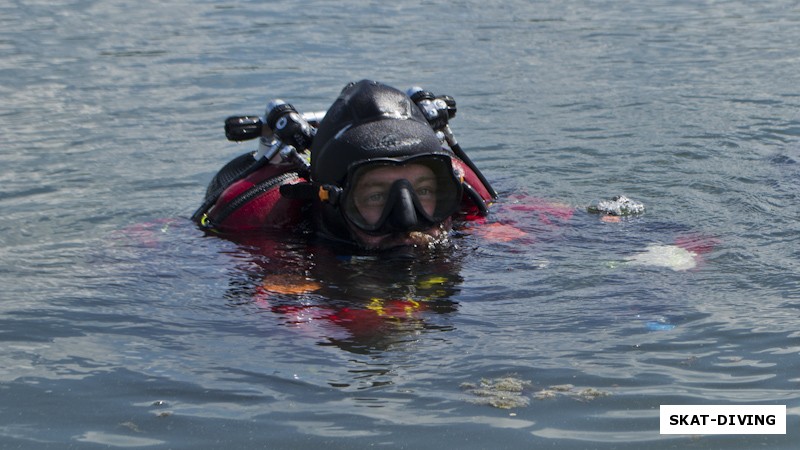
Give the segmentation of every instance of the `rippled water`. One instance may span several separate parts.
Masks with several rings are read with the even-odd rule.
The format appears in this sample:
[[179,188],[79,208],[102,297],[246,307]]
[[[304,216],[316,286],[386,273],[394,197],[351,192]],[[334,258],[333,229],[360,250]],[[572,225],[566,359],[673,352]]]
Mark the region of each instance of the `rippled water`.
[[[2,127],[0,201],[5,227],[0,239],[0,447],[305,448],[450,448],[795,448],[800,434],[799,234],[800,154],[800,6],[795,1],[401,2],[128,2],[13,1],[0,4],[0,123]],[[250,146],[225,143],[221,123],[227,115],[261,112],[268,99],[282,97],[306,112],[325,109],[347,81],[375,78],[401,88],[417,85],[456,97],[460,111],[452,125],[461,143],[502,195],[487,225],[462,229],[454,239],[456,248],[410,263],[336,255],[323,246],[292,238],[241,243],[204,236],[188,221],[214,171]],[[786,436],[660,436],[659,404],[787,404]],[[609,224],[586,212],[586,206],[619,193],[646,204],[645,215]],[[524,387],[511,409],[475,389],[510,377]],[[693,249],[689,271],[655,265],[665,249]],[[526,233],[503,242],[499,223]]]

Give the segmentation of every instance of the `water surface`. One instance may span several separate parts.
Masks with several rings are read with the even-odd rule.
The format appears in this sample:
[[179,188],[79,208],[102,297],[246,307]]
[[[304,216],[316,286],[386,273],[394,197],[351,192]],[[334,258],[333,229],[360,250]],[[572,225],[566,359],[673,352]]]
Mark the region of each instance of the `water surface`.
[[[800,346],[797,315],[800,304],[798,197],[800,193],[800,66],[795,43],[800,40],[800,7],[794,1],[492,2],[265,2],[10,1],[0,6],[0,122],[4,131],[0,155],[0,207],[6,216],[0,242],[0,448],[310,448],[314,447],[461,448],[795,448],[798,439]],[[293,238],[242,244],[204,235],[188,221],[216,169],[253,146],[225,143],[221,125],[226,115],[260,113],[270,98],[283,98],[304,111],[324,110],[348,81],[374,78],[401,88],[417,85],[457,98],[456,136],[502,196],[486,225],[459,230],[452,249],[401,265],[374,258],[344,258],[311,241]],[[660,436],[657,411],[660,404],[786,404],[789,428],[786,436]],[[648,206],[643,216],[609,224],[586,212],[587,205],[622,193]],[[653,247],[678,245],[695,250],[697,266],[689,270],[631,263]],[[499,409],[469,387],[510,377],[524,383],[519,406]],[[526,234],[507,242],[485,234],[495,224],[514,226]]]

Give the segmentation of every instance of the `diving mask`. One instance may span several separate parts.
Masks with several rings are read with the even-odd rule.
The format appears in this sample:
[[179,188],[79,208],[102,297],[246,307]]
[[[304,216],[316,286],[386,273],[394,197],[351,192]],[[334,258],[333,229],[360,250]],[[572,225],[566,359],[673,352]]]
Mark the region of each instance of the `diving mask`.
[[394,232],[417,231],[427,229],[444,221],[458,210],[462,196],[462,184],[453,169],[450,157],[444,154],[427,154],[399,160],[395,158],[377,158],[356,163],[349,167],[346,186],[341,192],[340,207],[346,220],[357,228],[369,234],[379,235]]

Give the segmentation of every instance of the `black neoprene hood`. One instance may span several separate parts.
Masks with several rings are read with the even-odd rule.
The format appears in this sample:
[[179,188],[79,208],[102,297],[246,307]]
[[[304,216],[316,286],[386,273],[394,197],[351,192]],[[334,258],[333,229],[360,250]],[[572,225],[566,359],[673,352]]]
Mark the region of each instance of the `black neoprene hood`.
[[403,91],[372,81],[363,80],[346,86],[326,114],[318,129],[312,145],[311,178],[315,183],[330,184],[342,186],[351,164],[378,158],[390,158],[400,160],[416,155],[451,152],[443,149],[439,139],[419,109]]
[[[404,92],[374,81],[364,80],[347,85],[327,112],[318,128],[311,147],[311,158],[310,181],[315,185],[331,185],[347,191],[348,176],[354,168],[363,166],[373,162],[384,164],[393,162],[400,163],[417,156],[428,155],[439,155],[449,160],[454,157],[452,150],[443,148],[441,141],[425,118],[422,112]],[[357,242],[347,216],[338,201],[324,201],[320,199],[314,202],[313,215],[318,233],[329,238],[347,242]]]

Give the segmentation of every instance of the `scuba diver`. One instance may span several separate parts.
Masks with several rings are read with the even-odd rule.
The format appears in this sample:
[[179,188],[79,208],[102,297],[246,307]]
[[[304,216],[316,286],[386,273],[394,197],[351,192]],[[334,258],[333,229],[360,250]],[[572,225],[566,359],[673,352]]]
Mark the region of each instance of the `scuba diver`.
[[[210,181],[203,202],[191,218],[204,231],[241,245],[246,254],[246,265],[231,278],[230,300],[235,304],[250,303],[279,317],[290,327],[303,329],[347,350],[359,352],[382,348],[402,339],[397,336],[436,326],[423,320],[430,314],[445,314],[457,309],[451,298],[461,282],[459,256],[446,251],[454,224],[484,219],[497,194],[459,146],[448,123],[457,113],[454,99],[415,87],[405,92],[375,81],[364,80],[346,85],[332,105],[323,113],[300,113],[291,105],[280,100],[270,101],[264,116],[234,116],[225,121],[226,138],[235,142],[258,139],[258,148],[232,159]],[[305,239],[312,234],[320,239]]]
[[191,218],[204,229],[228,237],[267,230],[312,228],[318,237],[370,251],[380,251],[404,247],[427,248],[446,242],[454,220],[470,220],[486,216],[489,206],[498,196],[458,144],[449,126],[449,120],[456,115],[455,101],[450,96],[437,96],[416,86],[407,93],[374,81],[364,80],[347,85],[326,113],[301,114],[291,105],[279,100],[270,102],[264,118],[249,116],[226,119],[226,136],[235,142],[259,137],[259,150],[239,156],[222,168],[209,184],[204,202]]
[[[311,328],[323,324],[320,334],[348,351],[382,348],[399,339],[387,330],[401,333],[435,326],[435,314],[456,311],[458,302],[452,299],[461,284],[459,255],[434,255],[434,259],[417,258],[419,250],[444,248],[453,229],[466,230],[510,253],[523,252],[533,244],[560,247],[566,232],[574,239],[585,233],[587,243],[595,239],[594,219],[573,220],[576,207],[513,192],[494,211],[492,221],[486,219],[497,194],[461,148],[448,125],[456,112],[455,100],[448,96],[437,96],[418,87],[406,93],[374,81],[363,80],[346,85],[327,112],[301,114],[291,105],[277,99],[269,103],[264,117],[238,116],[226,119],[226,135],[230,141],[260,140],[257,150],[237,156],[211,179],[203,202],[191,218],[205,231],[241,244],[254,258],[232,283],[230,298],[236,305],[248,297],[261,308],[282,317],[288,325]],[[689,271],[715,245],[705,238],[679,237],[675,245],[650,246],[619,264],[659,266]],[[643,206],[622,196],[588,209],[607,224],[622,222],[622,217],[642,214]],[[631,240],[628,233],[605,233],[617,248],[641,249],[642,240]],[[659,242],[665,231],[684,231],[656,224],[641,238]],[[299,244],[286,231],[312,233],[325,241]],[[545,259],[535,261],[536,267],[547,267]],[[364,251],[375,258],[362,258]],[[392,256],[404,258],[399,264]]]

